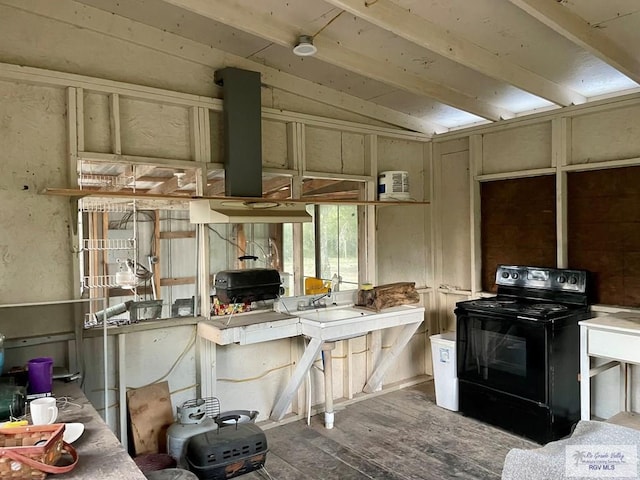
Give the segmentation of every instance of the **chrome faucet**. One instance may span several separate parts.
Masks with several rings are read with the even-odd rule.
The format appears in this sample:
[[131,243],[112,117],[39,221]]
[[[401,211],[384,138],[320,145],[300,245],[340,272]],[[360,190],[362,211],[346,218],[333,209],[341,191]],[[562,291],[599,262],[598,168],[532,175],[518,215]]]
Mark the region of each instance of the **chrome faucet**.
[[328,292],[318,296],[309,298],[306,306],[303,302],[299,302],[297,309],[300,311],[315,309],[320,308],[326,308],[326,302],[319,302],[324,298],[330,296],[331,290],[328,291]]

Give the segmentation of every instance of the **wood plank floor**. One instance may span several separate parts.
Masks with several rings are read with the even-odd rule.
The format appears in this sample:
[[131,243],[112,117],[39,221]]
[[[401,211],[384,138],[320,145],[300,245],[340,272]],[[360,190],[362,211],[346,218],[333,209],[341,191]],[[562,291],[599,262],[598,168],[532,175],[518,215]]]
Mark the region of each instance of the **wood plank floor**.
[[[335,427],[331,430],[324,429],[322,414],[311,417],[310,427],[302,420],[266,430],[269,450],[265,467],[271,479],[280,480],[320,479],[324,480],[383,479],[471,480],[500,479],[504,458],[511,448],[534,448],[538,445],[509,433],[436,406],[432,380],[412,387],[374,397],[345,407],[335,412]],[[263,472],[254,472],[241,477],[246,480],[270,478]]]

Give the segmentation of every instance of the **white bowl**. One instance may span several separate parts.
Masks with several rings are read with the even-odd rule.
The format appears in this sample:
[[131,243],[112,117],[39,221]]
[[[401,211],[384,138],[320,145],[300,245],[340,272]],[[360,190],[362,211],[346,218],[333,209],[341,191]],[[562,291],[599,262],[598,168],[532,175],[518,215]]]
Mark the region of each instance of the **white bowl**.
[[80,423],[65,423],[65,429],[63,433],[63,439],[65,442],[70,444],[76,441],[83,433],[85,428],[84,424]]

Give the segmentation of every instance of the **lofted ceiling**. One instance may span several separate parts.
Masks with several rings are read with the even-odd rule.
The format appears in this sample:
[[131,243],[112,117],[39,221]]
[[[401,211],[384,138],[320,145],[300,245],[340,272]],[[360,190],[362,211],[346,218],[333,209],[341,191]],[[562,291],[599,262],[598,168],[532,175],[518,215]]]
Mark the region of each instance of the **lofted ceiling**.
[[[263,82],[271,87],[296,93],[400,127],[432,134],[633,92],[640,88],[640,0],[220,0],[80,0],[80,2],[166,31],[231,54],[229,58],[241,58],[263,73]],[[318,51],[313,57],[298,57],[291,51],[300,35],[310,35]],[[309,82],[323,87],[308,89]]]

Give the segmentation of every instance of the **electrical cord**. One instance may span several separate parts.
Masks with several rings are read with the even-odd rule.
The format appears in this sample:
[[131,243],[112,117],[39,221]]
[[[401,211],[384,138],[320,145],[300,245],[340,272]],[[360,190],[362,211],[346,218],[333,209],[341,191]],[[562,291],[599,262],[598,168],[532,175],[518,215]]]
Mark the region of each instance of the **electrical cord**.
[[275,371],[283,369],[295,365],[291,361],[290,363],[272,368],[265,371],[259,375],[252,377],[245,378],[241,379],[225,378],[218,378],[218,381],[222,382],[235,383],[240,383],[252,381],[262,378]]
[[[247,256],[247,249],[242,247],[237,243],[225,237],[212,227],[208,224],[208,229],[214,233],[222,240],[237,248],[241,252],[243,256]],[[254,240],[249,240],[245,243],[248,245],[255,245],[260,251],[264,259],[262,260],[265,264],[269,264],[270,255],[268,255],[262,245]],[[279,253],[275,244],[271,238],[268,239],[269,244],[269,248],[273,248],[275,251],[276,262],[279,262]],[[239,258],[242,260],[246,260],[246,258]]]
[[263,465],[257,472],[262,475],[263,474],[265,475],[268,480],[274,480],[272,476],[269,473],[266,468],[267,467]]
[[215,233],[221,240],[225,241],[239,249],[244,255],[245,251],[239,244],[238,244],[229,239],[222,236],[219,232],[209,225],[208,224],[208,229]]
[[127,390],[146,387],[156,383],[160,382],[168,377],[174,370],[181,361],[187,354],[191,348],[195,343],[197,336],[197,332],[195,328],[189,341],[183,350],[174,363],[173,363],[168,372],[156,380],[148,383],[148,384],[138,387],[126,387]]

